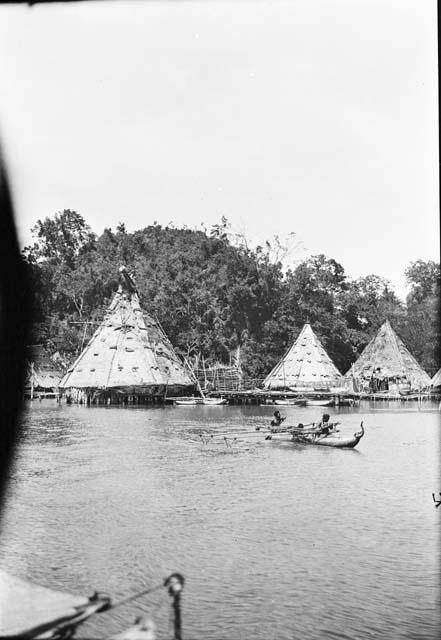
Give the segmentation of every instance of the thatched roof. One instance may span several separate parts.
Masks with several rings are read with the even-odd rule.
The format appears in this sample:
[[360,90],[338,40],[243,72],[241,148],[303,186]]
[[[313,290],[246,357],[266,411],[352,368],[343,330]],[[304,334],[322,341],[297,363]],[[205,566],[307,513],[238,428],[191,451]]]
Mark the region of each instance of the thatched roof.
[[305,324],[301,332],[291,348],[273,369],[264,381],[264,387],[268,389],[299,387],[326,388],[342,383],[343,377],[329,357],[309,324]]
[[389,321],[385,321],[376,335],[365,348],[359,358],[352,366],[350,370],[346,373],[346,377],[369,379],[373,375],[377,378],[399,378],[404,379],[411,383],[411,387],[417,389],[430,385],[430,379],[428,375],[421,367],[392,328]]
[[110,305],[103,321],[84,350],[74,364],[68,371],[60,384],[60,388],[117,389],[149,392],[154,387],[180,388],[194,385],[192,381],[175,353],[171,344],[158,323],[141,309],[137,291],[133,281],[125,270],[121,268],[121,284]]
[[441,368],[440,368],[430,381],[430,385],[433,387],[437,387],[441,386]]
[[61,370],[51,358],[42,345],[33,345],[27,348],[27,362],[25,386],[27,388],[31,387],[43,389],[54,389],[58,387],[63,375]]

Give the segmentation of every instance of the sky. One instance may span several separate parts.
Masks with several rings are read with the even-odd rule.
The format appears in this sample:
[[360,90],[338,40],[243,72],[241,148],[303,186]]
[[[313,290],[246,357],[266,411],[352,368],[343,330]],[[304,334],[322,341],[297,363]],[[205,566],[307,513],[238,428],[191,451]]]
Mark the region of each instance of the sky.
[[341,262],[350,278],[374,273],[390,280],[401,298],[406,294],[404,269],[413,260],[439,260],[439,208],[436,1],[432,0],[264,0],[148,1],[111,1],[25,6],[0,6],[0,134],[11,180],[21,243],[30,243],[30,229],[36,221],[66,208],[77,210],[97,233],[122,221],[130,232],[153,223],[211,227],[224,217],[253,244],[296,233],[292,260],[321,252]]

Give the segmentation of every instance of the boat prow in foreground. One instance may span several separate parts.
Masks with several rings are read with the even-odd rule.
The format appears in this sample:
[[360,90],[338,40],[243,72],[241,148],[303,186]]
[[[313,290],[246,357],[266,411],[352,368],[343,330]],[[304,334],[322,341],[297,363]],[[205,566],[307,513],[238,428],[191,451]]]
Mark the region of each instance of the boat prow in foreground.
[[[172,574],[159,584],[141,591],[121,600],[114,602],[107,596],[96,593],[90,597],[77,596],[43,587],[11,575],[0,569],[0,591],[2,608],[0,618],[0,638],[20,640],[71,640],[78,628],[92,616],[110,611],[121,605],[151,593],[166,590],[171,599],[174,622],[174,640],[181,640],[181,620],[180,599],[184,584],[184,577],[178,573]],[[136,620],[134,625],[117,635],[112,636],[113,640],[156,640],[154,622],[148,618]]]

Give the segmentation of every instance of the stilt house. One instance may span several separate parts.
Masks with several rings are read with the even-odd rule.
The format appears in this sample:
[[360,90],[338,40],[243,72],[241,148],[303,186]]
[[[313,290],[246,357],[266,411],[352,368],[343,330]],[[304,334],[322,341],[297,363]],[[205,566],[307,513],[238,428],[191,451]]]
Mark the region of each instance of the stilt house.
[[430,386],[430,379],[428,375],[421,367],[392,328],[389,321],[385,321],[375,336],[365,348],[359,358],[346,374],[346,379],[352,379],[358,390],[370,393],[404,394],[411,391],[417,391]]
[[104,403],[132,403],[147,402],[154,398],[162,398],[193,390],[194,385],[175,352],[169,340],[158,323],[141,309],[137,290],[133,280],[122,266],[120,272],[120,285],[108,309],[105,317],[88,344],[71,368],[67,372],[60,385],[69,401]]
[[343,386],[343,377],[328,355],[309,324],[305,324],[297,339],[289,350],[264,380],[264,389],[284,389],[320,391]]

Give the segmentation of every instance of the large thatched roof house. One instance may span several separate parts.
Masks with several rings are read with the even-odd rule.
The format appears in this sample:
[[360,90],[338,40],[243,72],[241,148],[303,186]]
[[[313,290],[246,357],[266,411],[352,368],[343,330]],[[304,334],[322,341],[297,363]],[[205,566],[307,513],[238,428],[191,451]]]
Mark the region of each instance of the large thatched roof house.
[[309,324],[305,324],[296,341],[265,379],[264,384],[265,389],[307,388],[320,390],[342,385],[343,377],[326,352]]
[[137,290],[133,280],[123,266],[120,270],[120,285],[108,309],[105,317],[88,344],[71,368],[67,372],[60,385],[61,390],[78,390],[114,401],[119,395],[130,394],[137,396],[159,396],[165,394],[172,395],[193,387],[193,383],[176,354],[170,342],[158,323],[141,309]]
[[364,390],[372,392],[383,391],[398,391],[405,387],[409,390],[417,390],[430,386],[430,377],[421,367],[392,328],[389,321],[385,321],[378,331],[376,335],[365,348],[359,358],[346,374],[346,378],[352,378],[360,390]]

